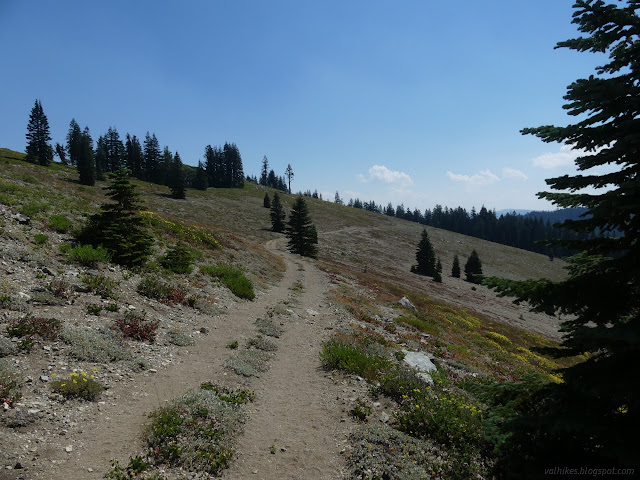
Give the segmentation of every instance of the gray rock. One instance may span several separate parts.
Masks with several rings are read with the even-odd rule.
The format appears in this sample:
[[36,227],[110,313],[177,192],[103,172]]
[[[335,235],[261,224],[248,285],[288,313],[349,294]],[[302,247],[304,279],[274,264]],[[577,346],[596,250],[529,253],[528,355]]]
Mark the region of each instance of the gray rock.
[[399,301],[400,305],[401,305],[407,308],[409,308],[413,310],[416,310],[416,308],[411,302],[408,298],[404,297]]
[[412,367],[416,368],[419,372],[418,376],[429,383],[434,383],[429,373],[437,370],[436,365],[431,361],[427,355],[422,353],[403,350],[405,354],[403,361]]
[[30,222],[30,217],[21,214],[17,214],[13,216],[13,219],[19,223],[20,224],[24,225],[28,225]]
[[385,412],[382,412],[380,416],[379,417],[379,421],[383,423],[388,423],[390,419],[389,415]]

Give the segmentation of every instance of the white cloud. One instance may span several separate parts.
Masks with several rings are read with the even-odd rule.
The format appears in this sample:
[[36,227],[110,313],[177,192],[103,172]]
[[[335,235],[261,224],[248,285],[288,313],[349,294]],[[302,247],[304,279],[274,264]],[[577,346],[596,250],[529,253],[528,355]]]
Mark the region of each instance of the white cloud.
[[523,172],[509,167],[505,167],[502,171],[502,177],[512,179],[527,180],[528,176]]
[[575,150],[569,145],[561,145],[560,151],[552,153],[552,152],[545,153],[533,159],[532,163],[536,167],[547,169],[551,169],[559,167],[573,165],[576,158],[584,154],[584,152],[580,150]]
[[500,181],[499,177],[489,170],[483,170],[473,175],[456,174],[450,171],[447,171],[446,174],[449,178],[451,180],[455,182],[465,183],[468,185],[486,185],[494,183]]
[[413,181],[409,175],[403,172],[393,171],[385,166],[379,165],[373,165],[368,172],[369,176],[358,175],[358,179],[362,182],[365,183],[376,180],[387,183],[405,186],[413,184]]

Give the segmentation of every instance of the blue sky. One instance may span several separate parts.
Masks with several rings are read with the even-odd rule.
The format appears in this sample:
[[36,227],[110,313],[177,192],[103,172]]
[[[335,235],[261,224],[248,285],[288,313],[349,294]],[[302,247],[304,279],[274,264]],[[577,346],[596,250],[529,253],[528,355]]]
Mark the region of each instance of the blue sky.
[[113,125],[123,138],[128,131],[142,139],[147,131],[155,132],[161,144],[178,151],[185,163],[196,165],[206,146],[235,141],[242,155],[246,174],[258,174],[264,154],[278,175],[291,163],[294,171],[293,191],[315,189],[332,199],[337,189],[341,196],[424,209],[438,204],[450,206],[526,209],[552,209],[534,195],[546,187],[543,179],[572,172],[575,152],[556,144],[545,144],[534,137],[519,135],[520,128],[545,124],[564,125],[571,120],[561,108],[568,83],[589,75],[602,58],[553,47],[557,42],[577,35],[571,22],[572,1],[460,0],[456,2],[399,1],[245,1],[112,1],[108,2],[0,0],[0,56],[3,68],[0,93],[0,146],[24,151],[27,119],[36,97],[41,100],[55,141],[63,142],[72,117],[83,127],[88,125],[95,139]]

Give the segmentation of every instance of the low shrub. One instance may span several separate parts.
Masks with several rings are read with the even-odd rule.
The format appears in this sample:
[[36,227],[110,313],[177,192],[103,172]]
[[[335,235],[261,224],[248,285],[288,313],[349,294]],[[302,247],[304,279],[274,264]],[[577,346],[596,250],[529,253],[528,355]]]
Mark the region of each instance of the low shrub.
[[66,233],[70,231],[72,227],[72,222],[66,217],[62,215],[51,215],[48,222],[49,227],[59,233]]
[[0,358],[11,355],[17,353],[17,348],[15,344],[10,340],[4,337],[0,337]]
[[169,285],[154,277],[144,277],[138,285],[137,288],[137,292],[149,298],[155,299],[167,305],[184,304],[188,305],[187,296],[187,291],[176,286]]
[[178,346],[187,346],[194,345],[195,343],[194,339],[189,335],[180,331],[177,328],[166,333],[166,341],[171,344]]
[[145,435],[150,459],[157,464],[168,464],[182,467],[188,470],[203,472],[216,475],[228,466],[234,454],[235,438],[241,430],[246,416],[244,409],[239,403],[225,400],[226,394],[219,395],[214,389],[199,389],[187,393],[167,406],[159,409],[151,414],[151,423]]
[[189,247],[182,242],[178,242],[177,244],[169,248],[159,262],[162,267],[174,273],[181,274],[188,274],[193,271],[192,264],[194,260],[194,255]]
[[253,286],[250,280],[245,276],[241,270],[226,264],[218,264],[214,266],[201,266],[200,270],[212,277],[217,279],[231,291],[235,295],[241,298],[252,300],[255,298],[255,294],[253,290]]
[[19,212],[23,215],[31,217],[38,214],[38,213],[46,211],[49,207],[49,205],[45,203],[41,203],[33,200],[30,200],[22,205]]
[[115,303],[110,303],[105,306],[104,309],[110,312],[118,312],[119,310],[117,303],[113,302]]
[[41,246],[48,244],[49,238],[47,235],[39,233],[34,235],[34,241],[36,245]]
[[206,390],[214,392],[223,401],[238,405],[246,404],[255,400],[255,393],[246,389],[238,389],[234,390],[216,383],[206,382],[201,384],[200,389]]
[[320,356],[323,366],[328,369],[337,369],[344,370],[350,373],[357,374],[371,381],[378,379],[382,372],[390,367],[391,363],[389,359],[376,354],[369,354],[356,346],[343,342],[338,338],[334,338],[323,344]]
[[62,326],[62,322],[56,319],[30,316],[28,315],[19,319],[14,319],[10,320],[6,328],[6,335],[10,337],[16,337],[21,338],[29,336],[37,336],[44,339],[51,340],[56,340]]
[[92,315],[99,316],[103,308],[101,305],[94,304],[91,304],[87,305],[86,310],[87,314]]
[[283,334],[283,330],[274,324],[274,322],[270,319],[264,319],[258,318],[255,322],[259,332],[265,335],[273,337],[278,338]]
[[236,374],[248,377],[254,376],[256,377],[260,377],[260,373],[265,371],[269,368],[267,363],[270,358],[269,354],[260,350],[243,350],[228,359],[224,362],[224,366],[230,368],[235,371]]
[[54,279],[46,287],[48,291],[52,293],[55,297],[67,299],[71,297],[72,292],[72,288],[66,280],[62,279]]
[[153,342],[155,339],[157,329],[159,325],[159,321],[148,321],[146,318],[146,312],[139,314],[131,311],[127,311],[122,318],[115,321],[115,327],[121,331],[124,337],[139,341],[144,341]]
[[259,336],[254,338],[250,338],[247,342],[247,348],[253,347],[259,350],[266,351],[276,351],[278,348],[277,344],[273,341],[267,338]]
[[108,263],[110,259],[109,252],[100,245],[96,247],[89,245],[83,245],[79,244],[73,247],[62,248],[63,252],[67,255],[68,260],[88,267],[94,267],[100,263]]
[[239,345],[237,341],[233,341],[228,344],[227,345],[226,347],[233,350],[238,349]]
[[356,419],[360,421],[367,421],[367,417],[373,413],[373,408],[365,402],[358,398],[356,400],[356,405],[352,408],[350,412],[352,416]]
[[82,371],[79,373],[75,370],[65,379],[60,379],[52,382],[51,387],[52,391],[63,396],[68,399],[83,399],[89,401],[94,401],[103,389],[102,385],[94,380],[94,375],[87,376],[86,372]]
[[70,346],[70,355],[78,360],[96,363],[107,363],[131,358],[131,354],[126,345],[111,329],[95,329],[84,327],[66,327],[60,333],[60,337],[64,342]]
[[82,281],[87,288],[93,293],[99,295],[103,298],[117,300],[118,296],[116,292],[119,282],[103,275],[93,275],[87,274],[82,277]]
[[18,372],[15,369],[9,362],[3,359],[0,359],[0,403],[5,403],[10,406],[12,406],[21,399],[20,389],[21,385]]

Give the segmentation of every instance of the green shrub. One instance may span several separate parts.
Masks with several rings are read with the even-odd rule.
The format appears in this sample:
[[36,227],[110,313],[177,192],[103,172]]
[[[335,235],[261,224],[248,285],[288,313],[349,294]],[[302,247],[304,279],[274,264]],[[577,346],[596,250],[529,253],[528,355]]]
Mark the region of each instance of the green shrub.
[[232,293],[240,298],[251,300],[255,299],[255,294],[253,290],[253,286],[250,280],[243,274],[241,270],[226,264],[218,264],[214,266],[201,266],[199,270],[219,280],[224,285],[231,290]]
[[82,266],[93,267],[100,263],[105,263],[109,262],[110,258],[109,252],[101,246],[94,247],[91,245],[80,245],[80,244],[70,248],[63,248],[63,253],[66,253],[69,261],[81,264]]
[[179,241],[177,244],[169,248],[159,262],[162,267],[174,273],[181,274],[188,274],[192,272],[192,264],[194,260],[194,255],[189,247]]
[[21,397],[20,388],[21,386],[18,373],[10,363],[4,359],[0,359],[0,404],[5,403],[12,407]]
[[22,205],[20,209],[20,213],[26,216],[30,217],[47,210],[49,207],[49,205],[35,201],[31,200],[26,203]]
[[98,330],[81,327],[77,328],[73,327],[66,327],[60,333],[60,337],[64,342],[70,346],[70,355],[78,360],[96,363],[106,363],[115,361],[124,360],[131,358],[131,354],[127,347],[123,342],[114,332],[109,329],[102,329]]
[[187,393],[167,406],[152,413],[152,421],[145,435],[151,460],[159,464],[168,464],[215,475],[228,466],[234,454],[234,440],[241,429],[245,418],[244,408],[236,402],[225,400],[226,394],[220,395],[212,389],[201,389]]
[[145,341],[152,342],[155,340],[156,332],[160,321],[150,321],[146,320],[146,313],[138,314],[131,311],[127,311],[122,318],[115,321],[115,327],[121,331],[124,337],[133,339],[139,341]]
[[324,367],[328,369],[338,369],[359,375],[369,380],[376,380],[384,370],[388,369],[391,365],[390,360],[379,355],[375,354],[369,354],[356,346],[348,344],[335,337],[322,345],[321,360]]
[[200,388],[204,390],[212,391],[223,401],[238,405],[246,404],[255,400],[255,393],[246,389],[240,389],[234,390],[216,383],[206,382],[201,384]]
[[103,388],[99,383],[94,380],[94,375],[87,376],[86,372],[82,371],[78,374],[75,369],[66,379],[61,379],[54,381],[51,385],[52,391],[63,396],[68,399],[73,399],[77,398],[89,401],[95,400]]
[[352,416],[356,419],[360,421],[367,421],[367,417],[373,413],[373,408],[358,397],[356,400],[356,405],[352,408],[350,412]]
[[227,345],[226,347],[233,350],[238,349],[239,345],[237,341],[233,341],[228,344]]
[[103,308],[101,305],[94,304],[91,304],[87,305],[86,310],[87,314],[92,315],[99,316]]
[[186,290],[165,283],[155,277],[148,277],[143,278],[137,287],[137,292],[149,298],[155,299],[167,305],[184,304],[189,304]]
[[70,298],[72,292],[72,288],[66,280],[62,279],[54,279],[46,287],[49,292],[58,298],[63,298],[67,299]]
[[117,300],[118,297],[115,290],[120,283],[103,275],[93,275],[87,274],[82,277],[82,281],[85,285],[92,293],[100,295],[103,298]]
[[49,219],[48,223],[49,227],[59,233],[66,233],[70,231],[72,227],[72,222],[66,217],[62,215],[52,215]]
[[34,241],[36,245],[42,246],[47,244],[49,240],[49,238],[47,235],[38,233],[40,234],[34,234]]
[[118,303],[112,302],[114,303],[110,303],[105,306],[104,309],[110,312],[118,312],[119,308],[117,304]]

